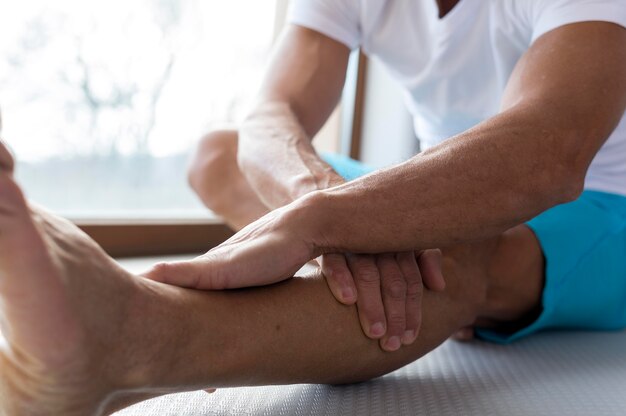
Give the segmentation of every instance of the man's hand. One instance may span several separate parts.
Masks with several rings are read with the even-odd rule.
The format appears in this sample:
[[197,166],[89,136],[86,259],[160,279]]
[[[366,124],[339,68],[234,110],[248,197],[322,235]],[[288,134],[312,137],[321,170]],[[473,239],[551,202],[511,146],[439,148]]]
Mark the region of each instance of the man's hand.
[[267,285],[291,278],[305,263],[319,255],[309,241],[317,225],[311,216],[301,213],[303,203],[294,202],[288,206],[274,210],[247,226],[223,243],[204,254],[190,261],[157,264],[142,276],[163,283],[189,288],[205,290],[218,290]]
[[[320,159],[310,140],[322,126],[337,104],[343,88],[349,52],[345,45],[309,29],[294,26],[287,29],[279,44],[263,83],[258,104],[240,127],[237,157],[238,167],[252,189],[267,208],[272,210],[314,191],[334,187],[346,182],[331,167]],[[435,290],[443,285],[443,278],[431,286],[428,277],[434,273],[421,273],[412,252],[397,255],[361,256],[326,255],[323,262],[323,271],[337,277],[328,279],[330,286],[339,301],[349,304],[357,303],[363,331],[372,338],[382,338],[381,345],[385,350],[397,350],[402,343],[409,344],[416,338],[421,318],[420,303],[423,277],[428,288]],[[353,291],[343,298],[342,289]]]
[[264,77],[256,105],[240,126],[237,159],[238,166],[251,188],[269,209],[278,208],[310,192],[333,186],[337,179],[341,184],[341,179],[317,154],[311,142],[336,107],[342,94],[350,52],[349,48],[337,41],[312,30],[295,25],[289,25],[281,36]]
[[403,345],[409,345],[417,338],[421,323],[421,300],[424,284],[429,290],[444,290],[445,284],[441,270],[441,252],[437,250],[427,250],[420,252],[405,252],[394,254],[387,253],[378,255],[336,254],[325,254],[319,260],[330,289],[337,300],[347,305],[353,305],[356,301],[362,329],[367,336],[374,339],[380,339],[381,348],[388,351],[395,351]]
[[[316,240],[315,234],[320,228],[319,218],[325,217],[316,206],[309,206],[306,197],[287,206],[273,211],[246,227],[228,240],[205,254],[191,261],[158,264],[143,276],[159,282],[190,288],[206,290],[219,290],[272,284],[289,278],[309,260],[320,254],[310,242]],[[323,269],[329,276],[329,285],[340,301],[347,303],[357,302],[361,323],[367,335],[378,339],[387,333],[380,345],[387,350],[397,350],[401,342],[410,343],[416,338],[421,320],[420,304],[423,281],[431,290],[442,290],[444,285],[440,267],[440,254],[437,249],[418,253],[409,252],[394,254],[366,255],[341,255],[327,254],[323,256]],[[354,296],[342,297],[344,287],[350,288]],[[381,324],[383,328],[376,328],[375,323]]]

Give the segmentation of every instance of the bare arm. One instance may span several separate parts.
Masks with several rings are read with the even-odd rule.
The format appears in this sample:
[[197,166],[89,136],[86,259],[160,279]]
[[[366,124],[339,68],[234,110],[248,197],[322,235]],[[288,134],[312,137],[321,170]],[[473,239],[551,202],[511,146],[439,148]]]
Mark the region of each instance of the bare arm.
[[292,25],[285,32],[271,61],[255,108],[241,126],[239,140],[238,163],[243,174],[262,201],[270,208],[282,206],[312,191],[343,183],[343,179],[317,155],[310,140],[322,126],[337,104],[343,87],[350,49],[340,43],[311,30]]
[[[501,113],[470,130],[395,167],[311,196],[304,204],[311,204],[310,220],[321,233],[316,244],[320,251],[382,252],[440,246],[491,236],[531,218],[552,206],[576,199],[582,190],[585,174],[594,156],[618,123],[626,106],[626,29],[611,23],[589,22],[564,26],[542,36],[520,60],[510,80],[504,96]],[[337,215],[314,219],[314,212],[332,212]]]
[[202,289],[218,289],[267,284],[290,278],[302,264],[324,252],[390,252],[437,246],[447,247],[455,242],[476,240],[497,234],[559,203],[571,200],[580,193],[588,166],[623,114],[626,102],[626,29],[607,23],[580,23],[559,28],[542,36],[520,61],[507,90],[501,113],[471,130],[401,165],[325,191],[314,192],[264,216],[215,249],[191,262],[161,265],[151,272],[152,279]]
[[[240,170],[261,201],[270,209],[278,208],[306,194],[345,183],[344,179],[319,157],[311,143],[311,139],[321,127],[337,104],[344,84],[349,51],[345,45],[314,31],[297,26],[291,26],[285,32],[268,69],[256,108],[247,118],[240,129],[237,159]],[[376,256],[327,254],[322,257],[321,264],[335,297],[348,305],[358,301],[359,311],[364,332],[372,338],[380,338],[384,348],[397,349],[403,344],[410,344],[416,338],[421,320],[419,303],[422,289],[422,276],[428,288],[441,290],[444,285],[438,264],[439,255],[435,250],[417,254],[410,249],[394,256],[401,272],[393,276],[382,274]]]

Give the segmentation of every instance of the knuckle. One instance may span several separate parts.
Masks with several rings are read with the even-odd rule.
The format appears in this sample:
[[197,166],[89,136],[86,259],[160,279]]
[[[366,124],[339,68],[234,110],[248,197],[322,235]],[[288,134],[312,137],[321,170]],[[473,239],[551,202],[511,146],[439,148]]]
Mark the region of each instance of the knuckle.
[[367,282],[379,282],[380,278],[377,267],[373,264],[369,262],[357,262],[354,267],[354,271],[357,277],[360,281]]
[[328,277],[335,281],[339,283],[347,281],[347,280],[351,279],[351,275],[345,271],[341,269],[330,269],[327,274],[327,278]]
[[229,281],[224,273],[214,273],[205,280],[198,272],[192,276],[193,287],[197,287],[206,286],[207,289],[222,290],[229,289],[230,287]]
[[163,276],[167,275],[170,271],[171,267],[169,263],[161,262],[154,265],[150,273],[151,274],[159,276]]
[[408,299],[409,298],[416,298],[420,296],[418,295],[421,295],[423,290],[423,286],[421,280],[419,281],[407,283],[407,287],[406,291]]
[[389,328],[402,328],[406,325],[405,324],[406,321],[404,316],[399,314],[389,314],[387,318],[387,323]]
[[324,264],[323,271],[326,276],[334,280],[346,280],[352,278],[350,271],[346,266],[340,263],[332,262],[325,262]]
[[385,294],[394,299],[402,299],[406,297],[407,293],[407,286],[404,281],[399,279],[395,279],[384,285],[384,290]]
[[407,306],[412,308],[417,307],[412,305],[419,305],[421,302],[421,296],[419,295],[407,295],[406,300],[407,300],[407,304],[412,306]]
[[354,286],[353,279],[351,275],[343,272],[333,273],[329,275],[327,273],[326,278],[331,286],[341,289]]
[[422,280],[421,273],[418,267],[416,266],[412,266],[408,267],[403,270],[405,279],[408,282],[421,282]]

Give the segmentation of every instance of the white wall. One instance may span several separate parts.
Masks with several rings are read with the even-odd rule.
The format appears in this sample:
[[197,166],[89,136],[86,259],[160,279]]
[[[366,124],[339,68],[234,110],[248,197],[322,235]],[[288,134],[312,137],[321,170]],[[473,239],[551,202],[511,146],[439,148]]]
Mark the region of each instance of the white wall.
[[365,163],[378,168],[399,163],[414,155],[418,151],[419,146],[414,134],[411,116],[405,106],[400,86],[393,80],[380,63],[371,59],[368,63],[366,85],[366,99],[364,109],[364,115],[363,134],[361,152],[361,160]]

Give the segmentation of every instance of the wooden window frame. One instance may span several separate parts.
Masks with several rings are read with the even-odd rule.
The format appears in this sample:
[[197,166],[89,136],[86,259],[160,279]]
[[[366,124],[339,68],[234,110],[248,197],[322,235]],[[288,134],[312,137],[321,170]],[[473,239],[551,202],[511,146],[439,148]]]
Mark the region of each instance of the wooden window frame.
[[130,219],[73,221],[79,228],[93,239],[110,255],[114,257],[131,257],[165,255],[192,253],[203,253],[218,245],[233,235],[233,231],[218,218],[205,220],[173,219],[142,221]]
[[361,160],[361,144],[367,80],[367,74],[368,60],[362,51],[358,50],[352,52],[349,60],[345,84],[341,102],[342,111],[341,143],[341,153],[357,160]]

